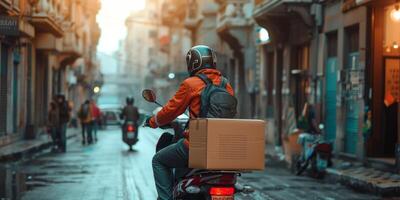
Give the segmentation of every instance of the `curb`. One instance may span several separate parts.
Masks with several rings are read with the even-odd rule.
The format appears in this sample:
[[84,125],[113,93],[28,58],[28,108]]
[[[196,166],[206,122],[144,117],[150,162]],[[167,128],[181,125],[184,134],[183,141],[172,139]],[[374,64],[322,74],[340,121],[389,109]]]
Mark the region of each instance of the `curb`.
[[[53,141],[49,140],[33,146],[29,148],[19,151],[10,153],[10,154],[0,156],[0,162],[14,162],[19,161],[23,159],[31,156],[41,151],[48,149],[52,147],[52,142]],[[75,131],[74,133],[68,134],[66,139],[68,140],[78,136],[78,135]]]
[[400,197],[400,175],[387,173],[380,171],[371,169],[361,168],[353,168],[345,170],[341,170],[329,168],[327,170],[326,178],[331,180],[342,184],[358,191],[371,193],[377,195],[385,197]]

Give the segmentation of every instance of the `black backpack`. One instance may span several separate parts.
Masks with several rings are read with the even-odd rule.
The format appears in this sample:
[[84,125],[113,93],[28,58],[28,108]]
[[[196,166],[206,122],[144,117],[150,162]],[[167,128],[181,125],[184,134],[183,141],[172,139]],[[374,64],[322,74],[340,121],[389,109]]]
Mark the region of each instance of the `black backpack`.
[[82,119],[86,119],[89,115],[90,110],[89,106],[91,105],[85,103],[83,104],[82,105],[81,109],[79,113],[79,117]]
[[221,81],[220,85],[214,85],[212,81],[204,74],[195,75],[200,78],[206,85],[201,94],[201,104],[200,115],[197,117],[204,118],[234,118],[237,112],[236,108],[237,106],[237,99],[228,92],[226,88],[228,80],[224,77],[221,77]]

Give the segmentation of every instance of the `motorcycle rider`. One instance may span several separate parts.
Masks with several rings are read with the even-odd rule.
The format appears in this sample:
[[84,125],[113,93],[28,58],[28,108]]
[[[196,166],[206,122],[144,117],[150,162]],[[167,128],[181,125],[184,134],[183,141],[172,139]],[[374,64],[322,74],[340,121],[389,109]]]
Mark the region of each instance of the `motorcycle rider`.
[[[126,100],[126,105],[123,109],[120,116],[121,119],[124,119],[123,129],[125,130],[125,129],[127,122],[133,122],[136,129],[137,131],[137,122],[139,118],[139,115],[138,108],[134,106],[134,98],[132,97],[127,97]],[[135,138],[136,140],[138,135],[136,130],[136,132]]]
[[[206,85],[204,81],[195,75],[204,74],[211,80],[214,85],[219,85],[223,79],[221,72],[216,69],[216,55],[213,49],[204,45],[199,45],[191,48],[186,55],[187,69],[190,76],[182,82],[178,90],[172,99],[154,116],[146,120],[145,125],[155,128],[168,124],[184,112],[189,108],[191,119],[195,118],[200,115],[201,97],[201,92]],[[187,129],[185,132],[185,138],[180,140],[176,143],[166,147],[155,154],[152,161],[154,176],[158,195],[158,199],[165,200],[169,200],[173,198],[173,168],[188,168],[189,137],[189,133]],[[234,93],[230,84],[226,83],[226,89],[233,97]]]

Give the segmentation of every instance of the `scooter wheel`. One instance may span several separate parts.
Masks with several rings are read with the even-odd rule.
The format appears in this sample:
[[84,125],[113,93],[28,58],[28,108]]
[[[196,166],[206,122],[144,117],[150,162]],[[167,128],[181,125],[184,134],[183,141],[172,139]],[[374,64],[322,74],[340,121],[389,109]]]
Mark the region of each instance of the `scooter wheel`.
[[307,168],[309,164],[309,160],[305,161],[305,163],[304,163],[300,160],[298,160],[296,164],[296,175],[298,176],[302,174]]

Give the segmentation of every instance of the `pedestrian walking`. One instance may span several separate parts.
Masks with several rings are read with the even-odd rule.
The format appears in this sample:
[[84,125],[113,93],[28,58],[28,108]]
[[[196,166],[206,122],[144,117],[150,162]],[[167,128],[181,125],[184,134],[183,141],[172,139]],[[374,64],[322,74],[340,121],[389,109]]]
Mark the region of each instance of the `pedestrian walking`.
[[96,143],[98,139],[97,137],[97,133],[99,125],[99,123],[101,119],[101,111],[94,100],[91,100],[90,102],[92,118],[92,123],[91,121],[93,136],[94,136],[94,140]]
[[59,128],[58,135],[59,146],[62,152],[66,152],[66,137],[67,125],[70,119],[70,115],[71,109],[68,102],[63,94],[59,94],[58,96],[57,94],[57,104],[59,112],[59,125],[58,130]]
[[60,116],[57,104],[56,102],[52,101],[50,104],[50,108],[48,112],[47,128],[50,135],[52,139],[53,145],[53,150],[57,147],[58,143],[58,136],[57,138],[60,122],[59,118]]
[[[86,142],[90,144],[92,143],[92,128],[91,126],[92,118],[91,114],[92,116],[91,108],[89,100],[86,100],[81,106],[79,111],[78,112],[78,116],[80,120],[81,124],[82,132],[82,144],[85,145],[86,143]],[[86,133],[86,138],[85,136]]]

